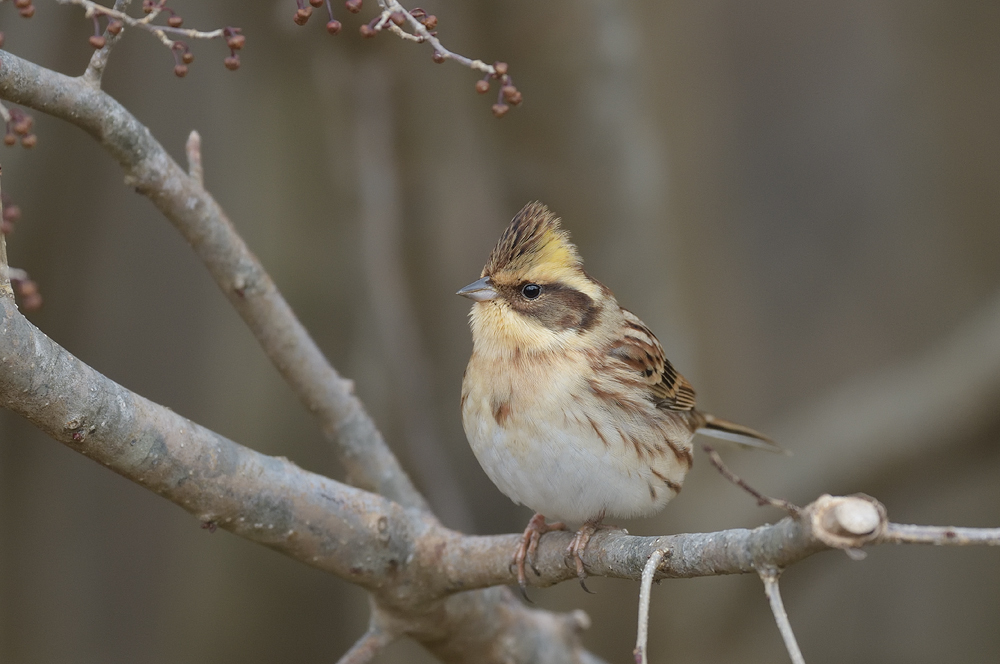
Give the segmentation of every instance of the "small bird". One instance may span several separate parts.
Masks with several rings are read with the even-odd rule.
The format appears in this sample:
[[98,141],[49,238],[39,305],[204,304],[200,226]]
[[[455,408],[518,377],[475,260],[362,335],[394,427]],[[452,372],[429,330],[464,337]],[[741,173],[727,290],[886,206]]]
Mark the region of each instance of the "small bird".
[[486,474],[507,497],[536,511],[525,530],[513,560],[522,592],[526,589],[525,560],[532,564],[542,534],[566,528],[563,522],[581,524],[566,553],[574,559],[581,585],[586,577],[581,554],[605,517],[626,518],[654,514],[679,492],[692,462],[692,437],[697,432],[756,447],[781,450],[763,434],[696,410],[694,388],[666,359],[659,341],[640,319],[618,304],[611,290],[587,274],[575,246],[548,207],[536,202],[525,205],[504,231],[478,279],[456,293],[474,300],[470,316],[474,349],[464,376],[461,403],[464,429],[472,449]]

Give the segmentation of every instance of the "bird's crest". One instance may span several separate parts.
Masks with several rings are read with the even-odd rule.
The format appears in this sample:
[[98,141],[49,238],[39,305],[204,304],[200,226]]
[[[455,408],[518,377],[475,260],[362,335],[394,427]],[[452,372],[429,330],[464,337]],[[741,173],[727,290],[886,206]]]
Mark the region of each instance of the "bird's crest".
[[582,262],[576,248],[569,239],[568,233],[560,228],[559,220],[544,204],[533,202],[526,205],[513,219],[500,238],[483,271],[483,275],[493,275],[500,271],[522,271],[534,266],[544,266],[554,270],[579,268]]

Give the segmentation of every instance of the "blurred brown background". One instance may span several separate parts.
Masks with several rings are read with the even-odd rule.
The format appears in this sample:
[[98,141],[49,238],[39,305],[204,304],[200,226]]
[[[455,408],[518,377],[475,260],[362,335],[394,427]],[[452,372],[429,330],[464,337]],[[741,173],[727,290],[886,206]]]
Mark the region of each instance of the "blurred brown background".
[[[184,81],[172,76],[172,57],[147,34],[130,33],[113,54],[104,87],[137,115],[178,159],[191,128],[203,135],[206,182],[339,370],[352,379],[381,428],[449,525],[480,533],[519,532],[529,516],[491,486],[466,445],[458,412],[459,383],[471,346],[464,302],[453,291],[474,279],[504,224],[527,200],[542,199],[564,218],[591,271],[657,332],[671,359],[695,384],[705,408],[773,434],[794,457],[727,452],[726,459],[758,488],[803,504],[823,493],[867,492],[882,499],[897,522],[1000,526],[1000,3],[935,1],[763,2],[565,0],[500,2],[427,0],[446,46],[474,58],[506,60],[526,102],[499,122],[472,88],[477,76],[454,63],[432,64],[429,49],[386,36],[362,42],[356,28],[374,15],[373,0],[359,18],[340,11],[344,35],[326,36],[322,11],[303,29],[292,25],[293,1],[173,1],[189,27],[243,26],[248,39],[240,72],[226,72],[220,43],[194,44],[197,60]],[[0,411],[0,662],[334,662],[364,629],[368,614],[363,591],[221,531],[210,534],[185,512],[52,441],[15,416]],[[79,129],[37,114],[38,147],[1,151],[5,189],[25,215],[9,242],[10,262],[31,272],[47,301],[31,320],[63,346],[114,380],[248,446],[339,478],[333,455],[184,243],[148,201],[124,187],[118,165]],[[1000,553],[992,549],[881,548],[861,563],[827,552],[792,568],[784,577],[785,600],[808,662],[983,662],[1000,660]],[[653,591],[651,652],[654,662],[787,662],[757,578],[666,581]],[[681,496],[656,518],[624,525],[641,534],[751,526],[778,518],[720,479],[700,455]],[[38,0],[36,17],[24,22],[10,2],[0,5],[7,50],[65,73],[83,72],[91,27],[79,9]],[[586,644],[610,661],[628,661],[634,637],[637,585],[595,578],[587,596],[574,583],[531,593],[541,607],[586,610],[594,620]],[[379,662],[428,662],[418,646],[398,643]]]

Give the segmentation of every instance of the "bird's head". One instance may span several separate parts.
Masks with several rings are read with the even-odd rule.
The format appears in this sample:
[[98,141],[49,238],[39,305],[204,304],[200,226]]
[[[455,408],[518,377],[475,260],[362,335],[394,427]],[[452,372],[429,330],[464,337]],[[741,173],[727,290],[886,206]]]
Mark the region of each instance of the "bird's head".
[[582,344],[583,339],[599,327],[609,302],[614,303],[612,292],[584,272],[580,256],[556,217],[542,203],[534,202],[527,205],[517,214],[501,236],[478,280],[459,290],[457,294],[476,300],[470,315],[476,349],[497,351],[501,353],[542,351],[571,348]]

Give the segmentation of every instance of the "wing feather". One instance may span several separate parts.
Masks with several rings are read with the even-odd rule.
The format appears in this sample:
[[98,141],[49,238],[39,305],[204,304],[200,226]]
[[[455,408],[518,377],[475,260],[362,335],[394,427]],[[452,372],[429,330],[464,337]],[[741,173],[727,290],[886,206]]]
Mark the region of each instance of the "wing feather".
[[668,361],[657,338],[639,318],[627,310],[621,309],[626,320],[622,336],[614,342],[609,350],[609,354],[623,362],[626,366],[640,375],[639,380],[649,387],[651,398],[659,408],[677,411],[692,411],[695,405],[695,392],[690,384]]

